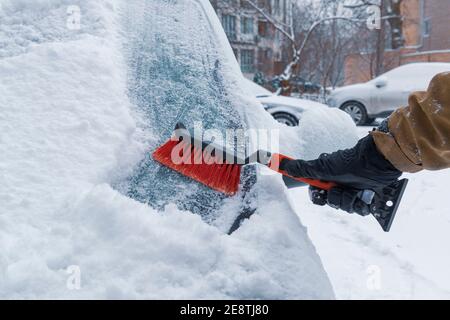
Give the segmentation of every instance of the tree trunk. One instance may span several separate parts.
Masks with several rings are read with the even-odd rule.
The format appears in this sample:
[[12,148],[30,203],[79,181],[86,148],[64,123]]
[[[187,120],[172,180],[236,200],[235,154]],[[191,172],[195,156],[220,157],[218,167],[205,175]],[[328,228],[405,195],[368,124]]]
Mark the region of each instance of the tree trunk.
[[389,22],[391,29],[391,43],[392,49],[397,49],[403,46],[404,44],[404,40],[402,31],[403,27],[403,20],[401,14],[401,8],[402,0],[393,1],[391,0],[391,5],[390,3],[392,15],[397,16],[389,20]]
[[[381,26],[377,33],[376,55],[375,72],[375,76],[378,76],[383,73],[384,67],[385,42],[386,29],[386,25],[384,20],[382,20],[380,26]],[[385,0],[381,0],[380,4],[381,16],[385,16],[386,9],[386,5]]]

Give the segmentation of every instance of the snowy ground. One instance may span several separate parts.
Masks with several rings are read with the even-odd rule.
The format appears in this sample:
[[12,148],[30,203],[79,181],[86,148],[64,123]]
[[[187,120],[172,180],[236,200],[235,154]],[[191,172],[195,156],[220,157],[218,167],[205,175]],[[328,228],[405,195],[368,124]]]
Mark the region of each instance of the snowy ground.
[[[338,299],[413,299],[450,298],[450,205],[448,201],[448,186],[450,182],[450,170],[436,172],[423,172],[408,176],[410,183],[390,233],[383,233],[374,219],[352,216],[327,208],[314,207],[310,202],[306,190],[300,189],[289,191],[295,204],[297,212],[306,226],[329,275]],[[361,138],[369,131],[371,127],[360,127],[359,131]]]

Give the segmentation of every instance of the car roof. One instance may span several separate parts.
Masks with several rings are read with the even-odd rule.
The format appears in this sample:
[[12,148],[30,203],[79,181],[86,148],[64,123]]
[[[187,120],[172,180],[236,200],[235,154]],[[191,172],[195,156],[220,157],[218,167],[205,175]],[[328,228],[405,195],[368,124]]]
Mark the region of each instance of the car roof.
[[450,71],[450,63],[411,63],[396,68],[385,73],[380,77],[387,77],[391,81],[392,81],[403,88],[410,88],[416,90],[425,90],[432,78],[436,75],[443,72]]
[[450,63],[439,63],[431,62],[429,63],[411,63],[400,66],[389,71],[385,73],[385,75],[396,74],[400,73],[401,72],[414,72],[415,74],[419,74],[424,73],[422,74],[436,73],[448,71],[450,71]]
[[443,69],[448,68],[450,67],[450,63],[432,62],[418,62],[414,63],[410,63],[397,67],[400,68],[414,68],[433,67],[438,67],[436,68],[442,67]]

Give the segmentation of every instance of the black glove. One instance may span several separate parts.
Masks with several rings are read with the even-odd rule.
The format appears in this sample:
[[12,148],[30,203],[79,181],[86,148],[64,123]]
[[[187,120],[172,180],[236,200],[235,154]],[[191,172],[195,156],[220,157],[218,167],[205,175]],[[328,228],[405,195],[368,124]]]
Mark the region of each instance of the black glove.
[[[280,164],[280,169],[286,171],[290,176],[316,179],[321,180],[335,182],[341,187],[334,188],[327,193],[322,191],[322,203],[350,212],[356,212],[365,216],[368,205],[359,199],[360,191],[369,189],[376,191],[392,184],[402,175],[377,149],[372,136],[369,135],[359,141],[355,147],[350,149],[338,151],[331,154],[323,154],[318,159],[310,161],[296,160],[283,160]],[[317,189],[312,188],[310,194],[317,194]],[[318,203],[312,198],[313,202]]]
[[318,159],[310,161],[298,160],[290,160],[284,159],[280,164],[280,169],[285,171],[290,175],[294,177],[302,177],[335,182],[341,185],[361,190],[382,188],[393,183],[403,174],[398,170],[377,150],[372,136],[369,135],[360,140],[356,146],[352,148],[335,152],[331,154],[322,154]]
[[340,209],[349,213],[356,213],[362,216],[370,215],[370,203],[367,203],[362,200],[364,197],[362,196],[365,191],[344,187],[335,187],[328,191],[324,190],[311,186],[310,185],[309,191],[309,195],[312,202],[317,205],[323,206],[328,205],[336,209]]

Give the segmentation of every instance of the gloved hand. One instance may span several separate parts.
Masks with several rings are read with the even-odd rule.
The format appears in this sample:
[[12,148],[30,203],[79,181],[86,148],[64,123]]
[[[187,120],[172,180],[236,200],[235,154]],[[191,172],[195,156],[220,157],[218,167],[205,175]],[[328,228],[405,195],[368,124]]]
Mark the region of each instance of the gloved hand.
[[[280,169],[286,171],[290,176],[317,179],[327,181],[336,182],[341,187],[330,190],[326,196],[327,203],[333,207],[341,209],[348,212],[355,212],[365,215],[366,209],[357,196],[360,191],[368,189],[376,191],[392,184],[402,175],[377,149],[372,136],[369,135],[360,140],[356,146],[350,149],[338,151],[331,154],[323,154],[318,159],[310,161],[298,160],[283,160],[280,164]],[[318,193],[313,188],[310,194]]]
[[335,187],[328,191],[324,190],[311,186],[309,188],[309,195],[312,202],[317,205],[323,206],[328,205],[336,209],[340,209],[349,213],[356,213],[362,216],[370,215],[370,205],[362,200],[362,193],[365,191],[344,187]]

